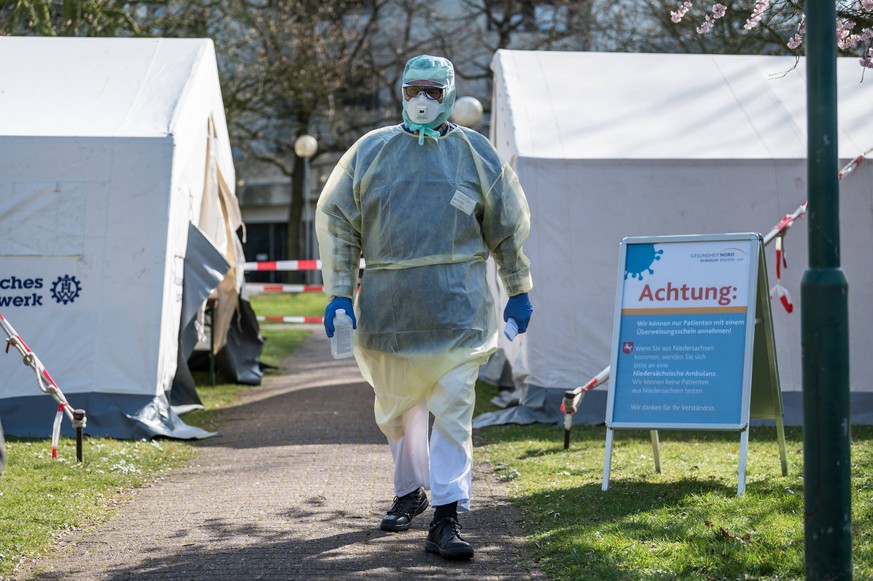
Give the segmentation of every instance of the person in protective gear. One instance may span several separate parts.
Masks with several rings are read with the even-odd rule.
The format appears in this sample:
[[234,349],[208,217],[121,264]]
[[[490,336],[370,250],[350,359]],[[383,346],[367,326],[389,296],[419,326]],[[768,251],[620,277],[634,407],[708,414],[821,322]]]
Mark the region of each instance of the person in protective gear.
[[[459,533],[458,511],[470,509],[472,457],[472,420],[478,371],[497,347],[497,319],[493,297],[486,280],[486,260],[492,256],[509,299],[503,318],[515,318],[521,334],[526,330],[533,311],[527,293],[533,288],[528,261],[521,249],[529,234],[529,207],[517,177],[484,136],[449,122],[455,99],[453,64],[445,58],[423,55],[408,61],[402,76],[403,123],[368,132],[343,155],[326,184],[317,205],[316,222],[325,292],[329,300],[325,315],[325,331],[332,336],[334,312],[355,302],[354,354],[363,376],[375,389],[375,420],[387,438],[394,461],[394,503],[380,524],[382,530],[406,531],[414,517],[435,505],[425,549],[451,559],[470,559],[475,551]],[[433,429],[428,438],[429,413],[433,415]],[[359,281],[360,258],[367,264]]]

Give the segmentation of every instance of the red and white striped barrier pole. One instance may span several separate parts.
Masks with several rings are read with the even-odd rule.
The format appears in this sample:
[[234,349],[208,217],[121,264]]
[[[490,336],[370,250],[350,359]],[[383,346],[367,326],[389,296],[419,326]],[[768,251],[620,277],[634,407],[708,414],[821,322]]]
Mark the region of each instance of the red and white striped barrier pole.
[[6,352],[8,353],[10,346],[15,347],[22,356],[23,363],[34,370],[39,388],[43,392],[52,396],[59,403],[58,412],[55,418],[52,439],[52,457],[57,458],[57,442],[62,415],[66,413],[77,432],[77,461],[82,462],[81,440],[86,422],[85,411],[72,409],[59,387],[36,355],[23,340],[4,316],[0,312],[0,326],[7,336]]
[[570,442],[570,430],[572,426],[572,419],[573,415],[577,410],[585,394],[589,391],[608,380],[610,372],[610,366],[609,365],[583,385],[571,390],[566,391],[564,395],[564,399],[560,407],[561,412],[564,413],[564,449],[568,449]]

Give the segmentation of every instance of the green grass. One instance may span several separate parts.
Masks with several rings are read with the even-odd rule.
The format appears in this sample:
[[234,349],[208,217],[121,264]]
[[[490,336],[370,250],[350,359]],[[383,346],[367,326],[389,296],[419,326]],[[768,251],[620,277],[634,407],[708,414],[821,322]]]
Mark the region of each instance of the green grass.
[[299,294],[271,293],[258,293],[250,296],[250,303],[258,316],[323,316],[324,310],[327,304],[324,294],[320,292],[308,292]]
[[187,443],[167,440],[139,441],[122,441],[105,438],[86,439],[83,446],[83,463],[76,462],[75,439],[60,438],[58,460],[51,460],[51,439],[29,439],[7,438],[8,459],[5,473],[0,479],[0,579],[10,575],[23,558],[40,554],[46,550],[58,534],[106,519],[116,502],[130,488],[141,485],[188,461],[195,449]]
[[[563,449],[563,426],[491,426],[479,431],[477,452],[486,459],[509,486],[514,503],[521,507],[535,560],[552,579],[802,579],[804,575],[802,432],[798,427],[786,429],[789,475],[782,477],[775,428],[756,427],[750,432],[745,496],[737,497],[739,434],[701,431],[660,431],[662,474],[656,474],[649,431],[615,431],[609,490],[601,491],[606,427],[576,426],[572,429],[570,450]],[[873,426],[855,426],[852,430],[854,561],[855,578],[873,578]],[[478,383],[479,412],[491,409],[486,402],[497,393],[494,387]]]
[[[86,438],[83,444],[83,463],[76,462],[75,439],[62,437],[59,442],[58,460],[51,460],[51,439],[27,439],[7,437],[7,463],[5,473],[0,478],[0,579],[7,579],[24,559],[36,557],[48,550],[55,538],[66,532],[102,522],[111,517],[115,505],[134,488],[151,482],[175,468],[185,465],[196,453],[196,442],[161,439],[134,441],[105,438]],[[213,431],[220,423],[223,408],[234,402],[247,386],[222,383],[212,387],[207,372],[194,372],[198,393],[205,408],[183,415],[185,423]],[[285,359],[311,331],[288,327],[263,328],[265,340],[261,361],[285,371]],[[313,315],[323,313],[324,297],[316,293],[308,293],[301,302],[283,294],[284,301],[276,301],[269,295],[260,295],[251,301],[259,315],[262,297],[274,308],[284,310],[283,315]]]
[[[616,431],[609,491],[601,491],[605,427],[574,426],[570,450],[563,450],[563,427],[537,424],[529,426],[493,426],[477,431],[477,454],[491,464],[499,478],[507,483],[513,503],[520,507],[534,560],[554,580],[669,579],[802,579],[804,566],[802,452],[802,432],[795,427],[786,430],[790,475],[782,477],[774,428],[752,428],[749,445],[746,494],[736,497],[739,444],[739,434],[701,431],[661,431],[662,474],[655,473],[648,431]],[[61,438],[59,460],[50,460],[50,441],[9,438],[7,472],[0,480],[0,579],[12,574],[20,560],[46,551],[57,534],[106,520],[121,496],[185,463],[196,453],[196,443],[163,439],[137,442],[95,438],[85,440],[83,464],[75,463],[75,441]],[[873,426],[852,427],[852,498],[855,579],[873,577]],[[222,409],[234,401],[247,387],[223,384],[210,388],[206,374],[195,374],[205,409],[184,415],[185,423],[213,430],[220,424]],[[325,298],[316,292],[300,295],[254,295],[252,304],[258,314],[320,316]],[[309,332],[289,325],[264,327],[265,343],[262,360],[286,373],[285,359]],[[488,403],[497,389],[481,382],[477,386],[477,414],[495,408]]]

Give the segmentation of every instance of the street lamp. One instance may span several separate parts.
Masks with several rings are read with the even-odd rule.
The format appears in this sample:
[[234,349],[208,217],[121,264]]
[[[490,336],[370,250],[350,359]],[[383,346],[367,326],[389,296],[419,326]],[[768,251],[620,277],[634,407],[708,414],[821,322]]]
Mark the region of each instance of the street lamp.
[[481,120],[484,111],[483,106],[479,100],[470,96],[465,96],[457,99],[454,107],[454,111],[451,118],[454,122],[466,127],[471,128],[477,124]]
[[[317,151],[318,145],[316,138],[307,134],[298,137],[294,144],[294,150],[296,155],[304,160],[303,190],[304,200],[304,259],[312,259],[311,242],[310,191],[310,159],[314,156]],[[308,271],[306,275],[307,280],[311,280]]]

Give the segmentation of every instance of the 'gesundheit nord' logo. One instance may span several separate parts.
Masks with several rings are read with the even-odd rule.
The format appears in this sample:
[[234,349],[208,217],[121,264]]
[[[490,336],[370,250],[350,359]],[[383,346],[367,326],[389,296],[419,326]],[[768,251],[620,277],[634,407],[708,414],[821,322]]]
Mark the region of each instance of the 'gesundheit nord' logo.
[[60,277],[52,284],[51,291],[52,297],[59,303],[67,304],[72,302],[79,297],[81,290],[81,285],[75,276],[65,275]]

